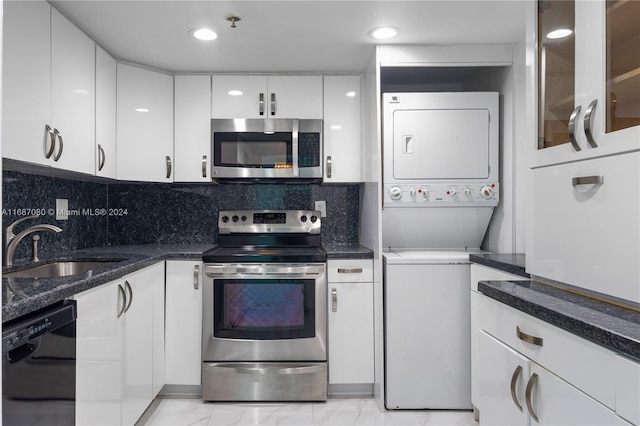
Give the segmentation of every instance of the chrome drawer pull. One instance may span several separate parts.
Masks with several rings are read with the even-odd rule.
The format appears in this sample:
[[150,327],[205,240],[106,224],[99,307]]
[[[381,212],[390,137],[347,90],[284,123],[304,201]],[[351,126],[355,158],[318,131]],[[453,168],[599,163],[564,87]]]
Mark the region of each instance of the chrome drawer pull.
[[125,283],[125,287],[128,289],[130,296],[129,301],[124,311],[126,313],[130,309],[133,299],[133,293],[132,288],[129,283],[129,282],[125,280],[124,285]]
[[276,95],[275,93],[271,93],[270,98],[270,113],[272,116],[276,115],[277,109]]
[[348,274],[355,273],[361,273],[363,272],[363,268],[338,268],[337,271],[339,273],[350,273]]
[[171,176],[172,170],[172,163],[171,158],[170,156],[166,156],[166,177],[168,180]]
[[337,312],[337,290],[336,288],[332,288],[332,312]]
[[580,185],[602,185],[604,182],[604,177],[602,176],[585,176],[581,177],[576,177],[572,179],[572,184],[574,187]]
[[99,159],[98,164],[98,171],[101,171],[103,168],[104,167],[106,158],[104,149],[103,148],[99,143],[98,145],[98,155]]
[[578,116],[581,110],[581,106],[579,104],[574,110],[570,116],[568,126],[568,130],[569,138],[573,147],[577,151],[581,151],[581,148],[576,139],[575,134],[575,123]]
[[195,265],[194,267],[193,278],[194,289],[197,290],[199,289],[199,277],[200,267],[199,265]]
[[123,302],[122,303],[122,307],[118,313],[117,318],[120,318],[125,311],[127,302],[126,300],[126,298],[127,300],[125,291],[122,286],[122,285],[119,284],[118,287],[118,292],[121,294]]
[[58,130],[54,128],[54,134],[56,137],[59,143],[59,149],[57,153],[53,155],[53,160],[57,162],[60,158],[63,152],[64,146],[63,140],[62,136]]
[[[45,126],[45,131],[48,132],[50,141],[50,146],[48,150],[44,149],[48,152],[45,153],[45,158],[47,159],[51,157],[52,156],[55,149],[56,137],[51,127],[47,124]],[[46,145],[46,133],[45,135],[45,147]]]
[[594,99],[586,110],[584,120],[584,130],[587,140],[589,144],[592,148],[597,148],[598,145],[593,136],[591,126],[592,128],[592,115],[595,110],[597,103],[597,99]]
[[532,394],[534,386],[537,384],[538,376],[535,372],[530,378],[527,384],[525,395],[526,402],[528,410],[532,418],[538,423],[539,423],[538,417],[533,408],[532,401]]
[[519,339],[525,342],[535,345],[539,346],[543,346],[543,339],[539,337],[537,337],[521,332],[521,331],[518,325],[516,328],[516,334]]
[[327,156],[326,164],[327,174],[327,178],[331,178],[332,176],[332,160],[331,156]]
[[522,366],[517,366],[517,368],[515,369],[511,379],[510,389],[511,391],[511,395],[514,402],[517,407],[521,412],[523,411],[523,407],[522,406],[519,402],[517,398],[516,389],[515,389],[517,382],[521,375],[523,370]]
[[262,116],[264,115],[264,93],[259,93],[259,115]]
[[207,177],[207,157],[205,154],[202,159],[202,177],[205,178]]

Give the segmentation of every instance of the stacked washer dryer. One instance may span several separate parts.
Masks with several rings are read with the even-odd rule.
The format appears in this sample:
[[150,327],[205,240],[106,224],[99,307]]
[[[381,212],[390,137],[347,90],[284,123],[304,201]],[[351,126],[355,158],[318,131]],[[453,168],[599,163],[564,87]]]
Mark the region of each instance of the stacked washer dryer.
[[383,93],[383,187],[382,235],[384,250],[385,381],[385,401],[387,409],[471,409],[470,392],[470,337],[469,254],[479,252],[494,209],[499,200],[499,97],[497,92],[449,92],[445,93]]

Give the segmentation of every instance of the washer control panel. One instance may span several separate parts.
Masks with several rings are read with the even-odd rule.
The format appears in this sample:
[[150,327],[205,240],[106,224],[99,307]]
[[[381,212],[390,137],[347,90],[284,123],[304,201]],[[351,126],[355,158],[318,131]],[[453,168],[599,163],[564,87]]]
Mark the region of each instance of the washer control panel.
[[439,206],[455,205],[464,206],[464,205],[473,206],[481,205],[488,206],[496,206],[499,201],[499,183],[493,183],[471,184],[458,183],[454,184],[390,184],[384,185],[384,207]]

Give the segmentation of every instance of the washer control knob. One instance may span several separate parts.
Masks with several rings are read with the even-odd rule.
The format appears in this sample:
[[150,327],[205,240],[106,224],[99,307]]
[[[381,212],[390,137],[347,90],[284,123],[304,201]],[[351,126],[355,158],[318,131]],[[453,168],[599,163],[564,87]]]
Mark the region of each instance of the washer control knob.
[[223,223],[227,223],[229,221],[229,217],[225,215],[221,218],[221,219]]
[[313,223],[314,223],[318,220],[317,216],[313,215],[310,217],[310,221]]
[[447,191],[447,195],[454,196],[456,193],[457,192],[455,188],[449,188]]
[[415,189],[411,189],[409,192],[409,193],[411,197],[415,197],[416,194],[416,190]]
[[301,221],[301,222],[305,223],[307,221],[307,217],[306,215],[302,215],[300,219]]
[[392,200],[400,200],[402,197],[402,192],[401,188],[397,187],[392,187],[389,191],[389,195]]
[[233,215],[232,217],[232,221],[235,223],[238,222],[239,218],[237,215]]
[[471,189],[469,188],[465,188],[464,190],[464,194],[467,196],[471,195]]
[[493,188],[492,188],[489,186],[485,186],[481,188],[481,196],[485,199],[491,199],[493,195]]

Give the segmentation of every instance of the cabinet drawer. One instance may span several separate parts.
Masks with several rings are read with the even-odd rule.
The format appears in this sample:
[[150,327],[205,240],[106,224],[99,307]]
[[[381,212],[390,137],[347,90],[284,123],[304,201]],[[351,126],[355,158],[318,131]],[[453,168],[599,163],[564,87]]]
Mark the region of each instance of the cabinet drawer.
[[640,425],[640,361],[636,361],[620,356],[615,357],[616,394],[615,409],[617,414],[635,425]]
[[[597,400],[611,409],[615,409],[615,398],[614,353],[604,348],[508,306],[484,296],[479,298],[478,315],[478,328],[493,336]],[[526,342],[528,336],[542,339],[542,345]],[[517,330],[522,334],[519,338]]]
[[369,259],[332,259],[327,261],[328,277],[328,282],[373,282],[373,260]]
[[[640,264],[637,260],[640,256],[640,192],[640,152],[626,154],[537,169],[533,171],[533,222],[527,254],[527,269],[531,274],[640,304]],[[583,183],[575,182],[576,177],[588,181],[587,177],[602,177],[602,183]]]
[[471,281],[470,279],[471,290],[477,291],[478,283],[480,281],[487,281],[491,280],[500,281],[506,281],[527,280],[527,278],[517,275],[509,273],[493,268],[477,264],[471,264],[470,271]]

